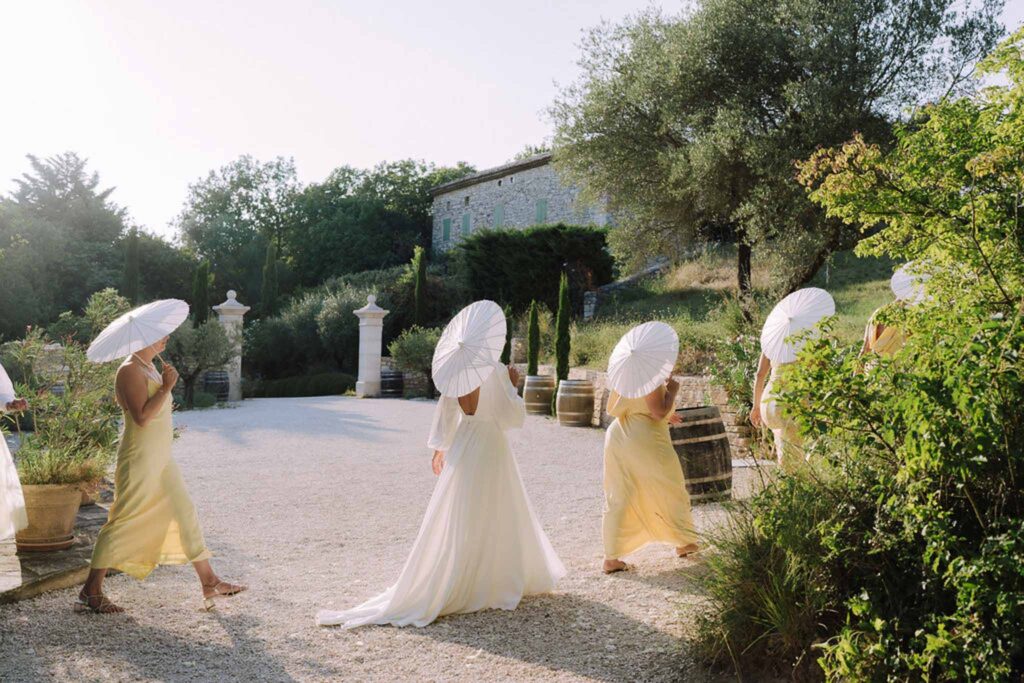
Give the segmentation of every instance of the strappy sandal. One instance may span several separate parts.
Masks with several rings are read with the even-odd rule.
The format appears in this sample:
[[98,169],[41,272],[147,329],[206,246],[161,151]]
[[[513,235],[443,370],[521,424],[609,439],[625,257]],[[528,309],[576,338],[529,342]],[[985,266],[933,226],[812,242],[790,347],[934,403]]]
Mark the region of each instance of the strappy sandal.
[[[73,606],[74,613],[82,613],[89,612],[95,614],[114,614],[123,612],[124,610],[118,606],[101,593],[97,595],[84,595],[80,593],[77,598]],[[92,601],[98,599],[99,603],[93,606]]]
[[[681,558],[685,558],[694,554],[701,552],[702,548],[698,544],[694,543],[695,544],[690,544],[681,549],[684,551],[681,553],[679,548],[676,549],[676,553],[677,557]],[[687,548],[692,548],[691,550],[687,550]]]
[[[218,598],[230,597],[247,590],[247,586],[230,584],[219,579],[216,584],[210,585],[203,584],[204,593],[207,590],[212,590],[213,594],[209,596],[204,595],[203,606],[206,611],[212,610],[215,606],[214,600]],[[225,590],[221,590],[221,586],[229,587]]]

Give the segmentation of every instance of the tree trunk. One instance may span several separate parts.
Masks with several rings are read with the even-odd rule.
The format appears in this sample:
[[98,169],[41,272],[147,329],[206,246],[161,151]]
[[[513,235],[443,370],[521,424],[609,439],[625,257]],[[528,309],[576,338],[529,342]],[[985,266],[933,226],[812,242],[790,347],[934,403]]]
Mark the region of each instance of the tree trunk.
[[749,322],[753,322],[753,317],[749,307],[752,300],[752,268],[751,264],[752,246],[741,239],[738,243],[737,262],[737,275],[738,295],[744,318]]
[[194,406],[194,400],[195,386],[198,376],[186,377],[181,378],[183,385],[183,398],[186,409],[192,409]]

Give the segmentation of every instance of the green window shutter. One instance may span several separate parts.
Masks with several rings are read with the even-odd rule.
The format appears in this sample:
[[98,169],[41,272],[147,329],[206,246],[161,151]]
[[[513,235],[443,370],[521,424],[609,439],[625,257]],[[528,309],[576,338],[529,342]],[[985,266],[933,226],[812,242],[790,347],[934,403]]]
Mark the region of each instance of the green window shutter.
[[547,212],[548,204],[546,199],[539,199],[536,203],[536,223],[541,224],[545,223],[547,219]]
[[503,204],[499,204],[494,208],[493,223],[493,228],[499,228],[503,226],[504,220],[504,209]]
[[462,215],[462,233],[464,236],[470,234],[471,228],[470,218],[470,214],[467,212]]
[[450,240],[451,234],[451,219],[446,217],[443,221],[443,228],[442,241],[446,242]]

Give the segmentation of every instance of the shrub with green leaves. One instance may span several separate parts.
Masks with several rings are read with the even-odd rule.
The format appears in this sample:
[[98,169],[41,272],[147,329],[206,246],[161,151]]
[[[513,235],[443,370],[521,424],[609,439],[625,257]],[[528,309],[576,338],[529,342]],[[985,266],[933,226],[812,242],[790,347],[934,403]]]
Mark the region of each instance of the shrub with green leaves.
[[525,311],[533,300],[545,303],[551,311],[557,309],[560,277],[563,271],[568,272],[573,311],[581,310],[583,291],[611,282],[615,264],[607,249],[607,229],[559,224],[533,227],[522,230],[483,230],[475,232],[459,244],[463,258],[470,297],[474,299],[490,299],[511,305],[514,311]]
[[356,380],[351,374],[337,372],[328,372],[269,380],[263,380],[247,383],[246,392],[247,397],[295,397],[341,395],[354,388]]
[[[18,393],[27,399],[31,410],[33,432],[24,434],[17,455],[17,467],[22,484],[71,484],[94,481],[103,476],[116,451],[120,412],[113,398],[115,367],[111,364],[94,364],[87,360],[84,347],[74,343],[66,344],[58,350],[47,350],[40,330],[33,330],[22,340],[9,345],[8,352],[19,367]],[[12,422],[17,416],[8,415],[3,418]]]
[[179,373],[185,409],[195,407],[196,384],[205,371],[225,366],[235,355],[234,343],[218,320],[211,319],[194,328],[189,325],[182,325],[171,335],[166,348],[166,355]]
[[432,397],[434,391],[434,387],[431,377],[431,368],[434,351],[442,332],[441,328],[421,328],[417,326],[413,326],[402,333],[398,338],[391,342],[388,348],[390,355],[400,370],[425,373],[428,379],[429,392]]
[[887,152],[856,139],[841,148],[819,152],[801,169],[801,178],[827,212],[864,230],[877,230],[857,250],[918,263],[929,276],[926,301],[889,310],[885,322],[908,331],[907,345],[894,357],[859,358],[857,345],[843,344],[829,331],[806,344],[796,365],[779,381],[780,400],[801,426],[813,466],[766,489],[751,501],[741,532],[727,537],[705,581],[713,605],[703,629],[706,653],[754,672],[774,663],[833,680],[1017,681],[1024,675],[1024,492],[1018,479],[1024,467],[1024,242],[1020,219],[1024,180],[1024,30],[1020,30],[979,66],[982,77],[1001,70],[1007,83],[984,88],[978,95],[926,106],[914,124],[899,131],[897,145]]

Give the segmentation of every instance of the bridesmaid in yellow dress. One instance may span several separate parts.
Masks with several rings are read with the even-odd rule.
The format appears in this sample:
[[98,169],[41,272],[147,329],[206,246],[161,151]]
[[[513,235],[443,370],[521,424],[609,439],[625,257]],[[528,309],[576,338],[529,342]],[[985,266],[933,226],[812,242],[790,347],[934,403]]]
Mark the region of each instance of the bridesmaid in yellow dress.
[[790,363],[775,364],[763,354],[760,357],[755,382],[753,404],[749,419],[754,427],[766,426],[772,431],[777,463],[784,473],[793,473],[806,462],[803,440],[796,422],[785,414],[782,406],[777,402],[774,390],[774,385],[780,374]]
[[883,356],[893,356],[906,344],[906,334],[900,328],[885,325],[877,321],[878,315],[886,306],[882,306],[872,314],[866,327],[863,345],[861,351],[861,355],[871,352]]
[[116,397],[125,417],[117,458],[114,501],[107,522],[100,531],[94,548],[89,575],[75,605],[76,611],[113,613],[125,611],[103,595],[102,586],[107,571],[112,568],[143,580],[157,565],[192,563],[201,583],[205,607],[210,610],[214,598],[235,595],[246,587],[223,582],[213,571],[195,510],[186,490],[181,474],[171,455],[173,435],[171,391],[179,376],[172,366],[164,364],[162,375],[154,367],[152,360],[166,345],[167,337],[131,355],[118,369],[116,380]]
[[680,421],[673,411],[679,383],[670,377],[664,384],[642,398],[628,399],[613,391],[609,395],[608,411],[615,419],[606,432],[604,455],[605,510],[603,520],[604,560],[602,569],[606,574],[625,570],[629,567],[620,558],[654,542],[674,544],[678,556],[684,557],[698,550],[689,497],[679,459],[672,445],[668,425]]

